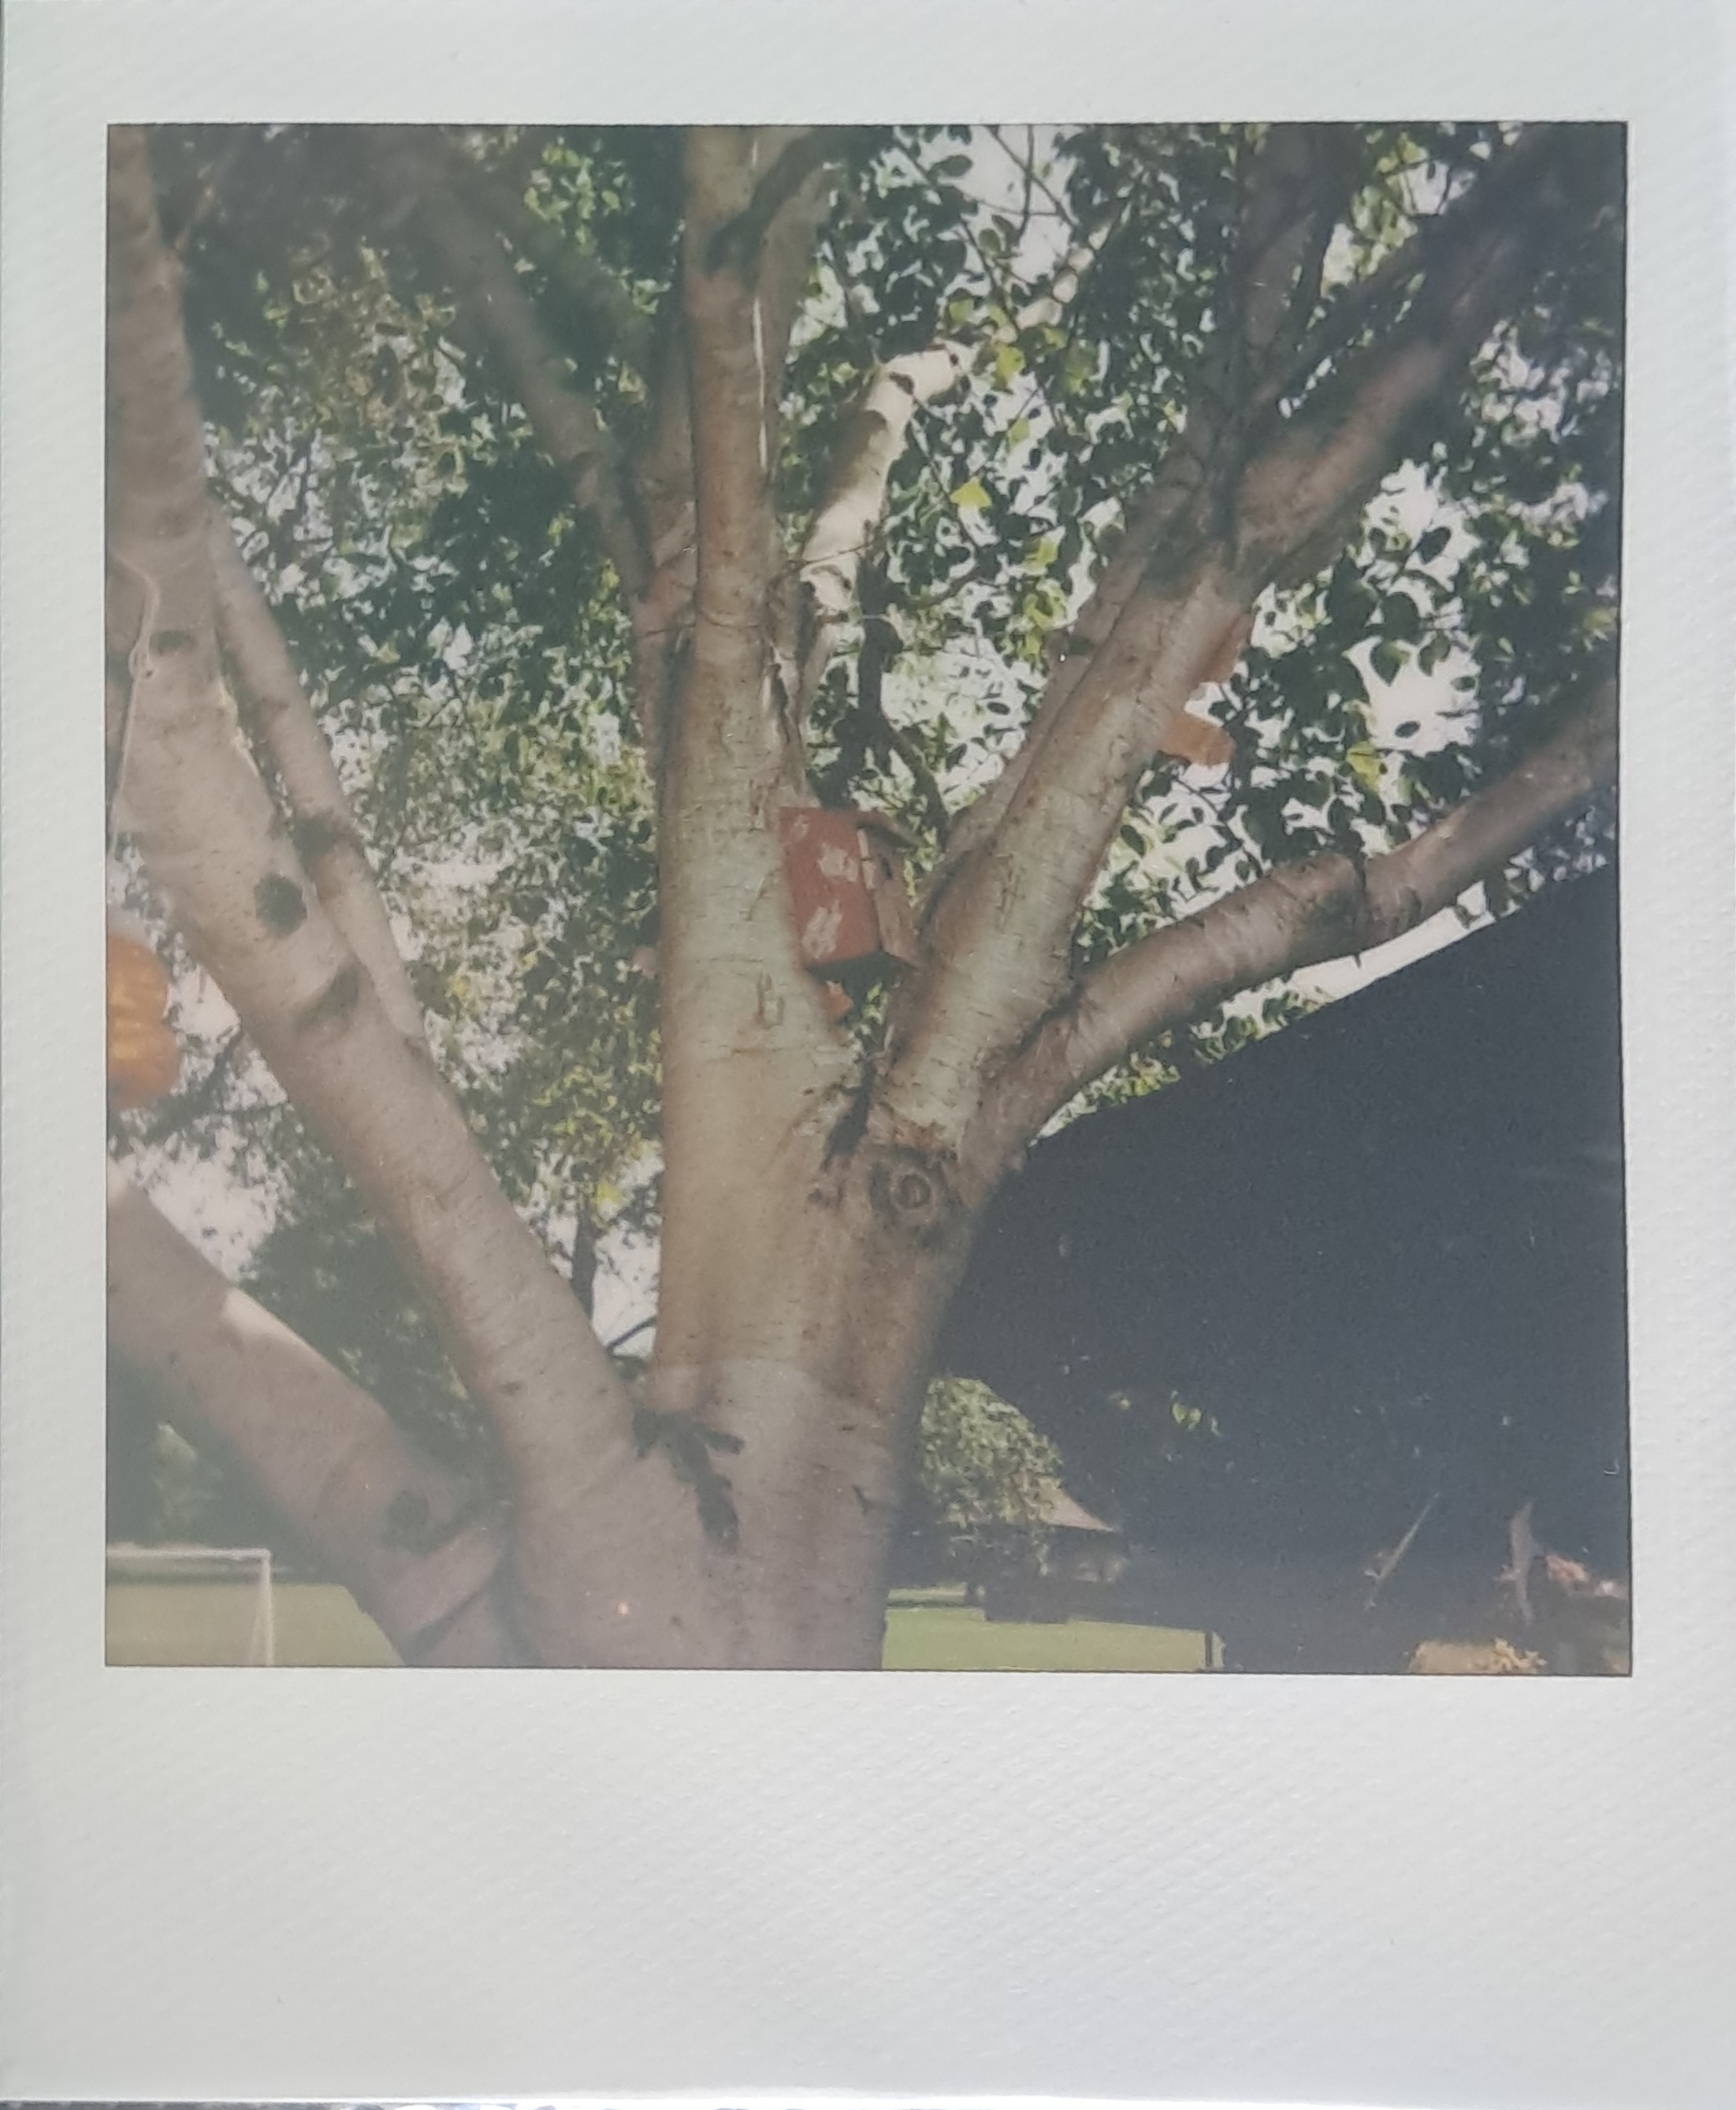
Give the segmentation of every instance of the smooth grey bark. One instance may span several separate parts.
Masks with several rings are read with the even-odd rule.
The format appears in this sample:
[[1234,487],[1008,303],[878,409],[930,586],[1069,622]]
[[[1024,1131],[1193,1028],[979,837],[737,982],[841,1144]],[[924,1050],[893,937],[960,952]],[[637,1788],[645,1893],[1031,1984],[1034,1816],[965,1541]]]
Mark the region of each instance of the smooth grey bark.
[[[679,1549],[690,1540],[692,1502],[662,1459],[644,1459],[634,1434],[632,1401],[576,1302],[499,1186],[450,1095],[424,1056],[406,1040],[320,900],[247,751],[219,675],[203,448],[171,261],[163,250],[142,136],[118,129],[111,139],[111,369],[115,412],[111,545],[127,573],[150,582],[147,648],[133,681],[130,796],[147,873],[290,1097],[349,1175],[427,1299],[460,1376],[494,1424],[512,1482],[514,1616],[531,1648],[547,1660],[688,1660],[704,1646],[684,1621],[694,1596]],[[648,1564],[643,1549],[662,1541],[668,1556]]]
[[423,1019],[370,870],[361,834],[325,739],[267,601],[240,554],[231,527],[212,514],[211,552],[220,642],[235,672],[246,705],[278,772],[296,852],[337,930],[368,975],[388,1017],[409,1044],[426,1053]]
[[220,1274],[169,1224],[116,1166],[108,1175],[107,1318],[110,1347],[145,1385],[154,1406],[184,1436],[237,1464],[304,1544],[353,1595],[408,1660],[510,1664],[519,1654],[497,1587],[505,1548],[472,1491],[419,1455],[373,1400]]

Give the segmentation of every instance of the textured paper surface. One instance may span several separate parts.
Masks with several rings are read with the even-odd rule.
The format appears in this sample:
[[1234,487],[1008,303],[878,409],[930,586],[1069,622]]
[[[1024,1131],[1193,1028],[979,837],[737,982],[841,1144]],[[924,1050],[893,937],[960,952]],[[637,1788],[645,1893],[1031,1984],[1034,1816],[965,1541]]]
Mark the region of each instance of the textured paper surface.
[[[4,195],[4,1414],[0,1447],[0,2093],[11,2099],[279,2097],[882,2092],[905,2101],[1008,2094],[1601,2110],[1727,2106],[1736,2085],[1736,1804],[1729,1779],[1736,1709],[1736,1117],[1734,1114],[1727,120],[1711,7],[1059,4],[593,6],[24,4],[7,11]],[[1627,118],[1632,186],[1623,834],[1634,1435],[1635,1673],[1630,1682],[127,1671],[103,1667],[101,698],[103,125],[117,119],[1100,120],[1392,115]]]

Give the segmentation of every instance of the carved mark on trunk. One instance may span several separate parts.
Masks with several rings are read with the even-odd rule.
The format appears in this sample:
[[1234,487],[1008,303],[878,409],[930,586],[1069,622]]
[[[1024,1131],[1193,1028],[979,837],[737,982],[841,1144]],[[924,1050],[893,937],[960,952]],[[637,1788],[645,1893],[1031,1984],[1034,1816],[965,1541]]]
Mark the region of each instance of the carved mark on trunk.
[[417,1489],[400,1488],[387,1507],[380,1533],[380,1544],[388,1548],[423,1556],[430,1554],[457,1536],[483,1515],[487,1503],[477,1495],[460,1504],[448,1518],[436,1515],[426,1494]]
[[667,1454],[679,1479],[693,1490],[702,1527],[708,1538],[733,1551],[739,1542],[739,1520],[730,1481],[713,1461],[712,1452],[739,1453],[744,1447],[741,1438],[704,1425],[690,1412],[640,1406],[635,1410],[634,1442],[641,1459],[657,1448]]
[[309,911],[301,889],[294,881],[278,874],[269,874],[258,882],[254,893],[255,905],[261,923],[275,935],[287,935],[304,923]]
[[324,1026],[341,1021],[353,1010],[361,994],[361,975],[358,966],[353,961],[341,967],[319,995],[301,1011],[296,1022],[299,1030],[310,1033]]
[[870,1198],[875,1214],[885,1225],[925,1248],[940,1243],[963,1211],[944,1165],[938,1157],[911,1149],[894,1148],[880,1152],[872,1167],[869,1184]]

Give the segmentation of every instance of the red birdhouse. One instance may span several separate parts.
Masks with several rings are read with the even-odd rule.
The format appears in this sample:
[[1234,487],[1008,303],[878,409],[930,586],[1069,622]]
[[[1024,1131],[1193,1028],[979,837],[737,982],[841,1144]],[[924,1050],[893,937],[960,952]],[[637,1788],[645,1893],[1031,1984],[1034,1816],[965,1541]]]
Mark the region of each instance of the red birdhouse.
[[848,967],[913,962],[916,956],[914,927],[904,885],[898,831],[883,814],[852,809],[788,807],[780,812],[780,827],[803,965],[827,976]]

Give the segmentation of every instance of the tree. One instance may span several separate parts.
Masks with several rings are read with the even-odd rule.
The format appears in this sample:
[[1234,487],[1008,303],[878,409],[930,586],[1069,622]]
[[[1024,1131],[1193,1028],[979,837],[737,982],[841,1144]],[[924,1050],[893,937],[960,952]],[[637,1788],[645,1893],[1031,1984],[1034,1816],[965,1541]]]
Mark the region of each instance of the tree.
[[991,1544],[1010,1527],[1033,1533],[1040,1529],[1060,1490],[1061,1458],[1053,1444],[1039,1434],[1019,1413],[978,1380],[941,1377],[929,1387],[920,1429],[918,1471],[922,1490],[936,1523],[955,1540]]
[[[445,134],[410,129],[114,134],[110,251],[111,782],[138,883],[226,1000],[282,1094],[251,1109],[275,1180],[296,1153],[434,1325],[486,1459],[428,1444],[335,1361],[224,1282],[115,1164],[111,1225],[111,1343],[167,1419],[236,1460],[415,1660],[868,1667],[879,1660],[887,1570],[936,1333],[988,1200],[1042,1130],[1101,1094],[1156,1082],[1196,1022],[1232,1036],[1293,970],[1381,944],[1485,883],[1496,904],[1603,850],[1613,767],[1621,162],[1608,128],[1119,127],[1058,134],[810,130]],[[803,958],[779,817],[818,804],[888,812],[916,883],[911,957],[831,973]],[[642,1369],[611,1353],[589,1320],[586,1251],[608,1182],[661,1236],[655,1349]],[[468,905],[416,864],[441,833],[476,889]],[[1222,727],[1187,706],[1215,681]],[[222,1103],[224,1048],[197,1086]]]

